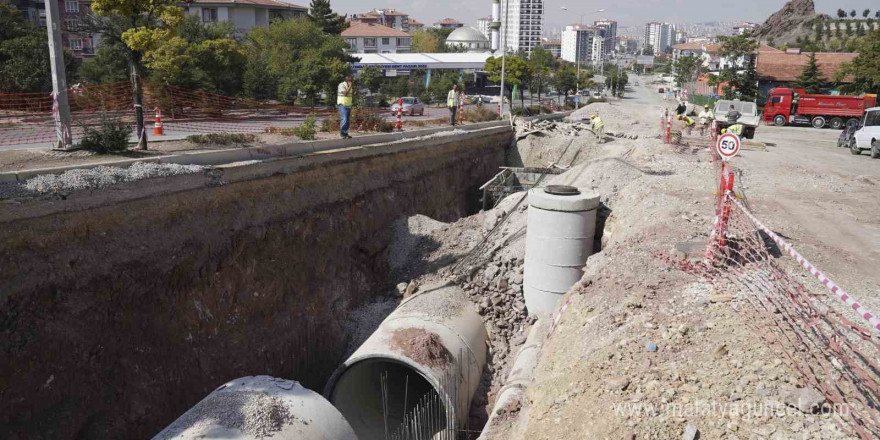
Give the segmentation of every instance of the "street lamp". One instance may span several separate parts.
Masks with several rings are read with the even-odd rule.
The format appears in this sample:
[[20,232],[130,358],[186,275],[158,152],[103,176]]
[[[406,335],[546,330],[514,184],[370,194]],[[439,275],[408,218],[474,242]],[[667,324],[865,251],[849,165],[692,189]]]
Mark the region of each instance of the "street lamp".
[[[580,94],[580,85],[581,63],[581,54],[579,50],[576,51],[577,69],[577,87],[576,94]],[[579,26],[583,25],[583,16],[604,12],[607,10],[605,9],[598,9],[591,12],[580,14]],[[572,12],[570,9],[563,5],[560,9],[570,12]],[[579,41],[579,35],[576,39],[576,48]],[[579,108],[579,101],[576,105],[576,109]]]

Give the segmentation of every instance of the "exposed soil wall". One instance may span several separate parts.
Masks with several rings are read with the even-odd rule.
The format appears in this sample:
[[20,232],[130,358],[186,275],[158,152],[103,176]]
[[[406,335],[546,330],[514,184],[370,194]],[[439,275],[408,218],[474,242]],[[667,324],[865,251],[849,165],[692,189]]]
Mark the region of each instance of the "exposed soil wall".
[[291,159],[272,177],[244,178],[255,165],[234,167],[196,176],[169,177],[62,200],[31,202],[16,206],[0,218],[0,303],[3,309],[0,374],[0,439],[149,438],[222,383],[238,376],[265,374],[297,380],[317,391],[342,359],[345,339],[342,326],[349,311],[387,287],[386,249],[391,221],[419,213],[447,222],[467,214],[467,192],[496,173],[512,133],[495,129],[481,135],[453,136],[421,142],[351,155],[325,155],[321,166]]

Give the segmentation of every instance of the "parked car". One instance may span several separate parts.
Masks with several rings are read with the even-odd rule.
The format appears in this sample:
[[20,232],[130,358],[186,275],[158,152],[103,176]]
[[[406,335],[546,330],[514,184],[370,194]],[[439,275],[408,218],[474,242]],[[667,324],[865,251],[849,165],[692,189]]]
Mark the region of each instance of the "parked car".
[[847,125],[840,135],[837,142],[837,147],[841,148],[845,148],[852,149],[852,142],[854,142],[854,133],[860,128],[858,124],[854,125]]
[[[424,105],[422,101],[417,97],[402,97],[403,104],[402,113],[412,116],[417,114],[424,115]],[[398,113],[399,101],[394,101],[390,108],[392,115],[396,115]]]
[[658,87],[658,93],[665,93],[666,91],[664,87],[660,87],[659,89]]
[[868,108],[861,120],[858,130],[853,134],[854,142],[851,142],[851,150],[852,154],[856,155],[860,154],[862,150],[870,150],[872,158],[880,158],[880,107]]
[[760,121],[760,117],[757,112],[757,105],[753,102],[734,100],[720,100],[716,102],[713,112],[715,115],[716,125],[719,130],[727,128],[731,123],[727,115],[732,105],[742,116],[735,122],[744,126],[742,137],[749,139],[753,138]]

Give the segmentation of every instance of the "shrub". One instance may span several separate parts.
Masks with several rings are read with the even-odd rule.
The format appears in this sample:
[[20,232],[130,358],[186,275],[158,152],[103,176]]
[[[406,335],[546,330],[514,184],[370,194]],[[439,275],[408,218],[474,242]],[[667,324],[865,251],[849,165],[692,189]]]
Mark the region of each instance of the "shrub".
[[198,135],[192,135],[187,137],[186,140],[195,144],[210,144],[219,145],[244,144],[254,142],[256,139],[255,135],[251,134],[221,132],[223,133],[213,133]]
[[477,122],[494,121],[500,119],[495,108],[484,107],[482,106],[478,106],[474,108],[470,108],[465,111],[465,120],[468,122]]
[[375,114],[368,114],[359,119],[359,126],[361,130],[379,132],[393,132],[395,124],[386,120],[382,116]]
[[588,99],[587,104],[588,105],[594,103],[604,103],[608,101],[604,98],[592,98],[592,97]]
[[123,151],[128,148],[128,140],[132,130],[128,124],[118,119],[110,119],[102,118],[100,125],[96,128],[83,126],[84,134],[78,147],[101,154]]
[[337,112],[330,116],[323,119],[321,123],[320,131],[325,132],[338,132],[340,128],[340,118]]
[[302,124],[297,127],[293,129],[293,133],[298,137],[303,140],[315,140],[317,119],[316,119],[315,115],[309,115]]

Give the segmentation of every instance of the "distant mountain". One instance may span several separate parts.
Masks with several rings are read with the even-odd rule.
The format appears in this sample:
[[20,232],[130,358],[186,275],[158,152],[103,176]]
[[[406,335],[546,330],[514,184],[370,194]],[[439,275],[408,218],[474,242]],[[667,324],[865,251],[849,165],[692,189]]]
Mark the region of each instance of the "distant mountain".
[[814,24],[826,21],[829,17],[824,14],[816,14],[814,0],[791,0],[778,11],[771,16],[751,34],[762,43],[772,43],[776,45],[787,45],[801,38],[810,36]]

